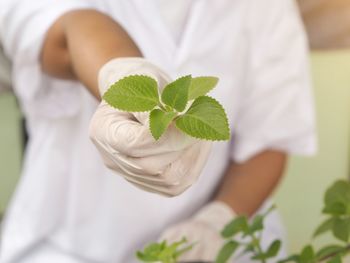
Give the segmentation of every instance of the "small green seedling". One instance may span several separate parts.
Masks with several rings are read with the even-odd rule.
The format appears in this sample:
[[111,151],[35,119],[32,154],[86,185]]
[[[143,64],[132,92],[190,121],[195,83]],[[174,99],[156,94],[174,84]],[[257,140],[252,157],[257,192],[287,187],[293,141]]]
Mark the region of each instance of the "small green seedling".
[[[229,263],[236,251],[242,251],[234,258],[236,259],[243,255],[249,253],[253,261],[264,263],[268,262],[285,263],[342,263],[344,258],[350,254],[350,182],[347,180],[338,180],[327,189],[324,198],[324,206],[322,213],[328,217],[316,229],[312,238],[316,238],[327,233],[332,235],[335,239],[334,243],[328,244],[317,249],[311,244],[306,245],[299,253],[293,254],[282,260],[276,260],[276,257],[280,251],[282,245],[281,241],[277,239],[271,242],[267,248],[263,248],[261,240],[262,232],[264,229],[264,220],[274,208],[273,206],[263,214],[258,214],[250,220],[245,216],[238,216],[228,223],[220,233],[225,241],[216,258],[214,263]],[[145,252],[138,252],[137,257],[144,262],[156,262],[155,258],[160,259],[160,254],[174,253],[175,249],[172,245],[167,246],[165,241],[159,244],[151,244],[145,248]],[[174,256],[171,261],[158,260],[158,262],[167,263],[175,263],[178,256]],[[193,244],[183,249],[181,254],[193,248]],[[173,245],[177,247],[186,241],[181,241]],[[152,257],[153,253],[158,256]],[[171,252],[160,252],[162,251],[173,251]],[[244,237],[244,241],[239,237]]]
[[229,140],[230,136],[230,131],[226,114],[224,109],[218,101],[213,98],[205,95],[216,86],[219,78],[213,77],[199,77],[193,78],[189,75],[180,78],[166,85],[161,94],[159,94],[158,84],[153,78],[142,75],[130,75],[120,80],[112,85],[102,97],[110,106],[123,111],[134,112],[150,112],[149,117],[150,131],[155,140],[158,140],[164,133],[172,122],[175,122],[175,126],[183,132],[195,138],[215,141],[218,140]]
[[146,246],[143,251],[137,251],[136,255],[138,259],[142,262],[148,262],[171,263],[176,263],[179,257],[188,251],[191,250],[194,244],[187,244],[186,246],[187,241],[184,237],[182,240],[168,245],[166,241],[159,243],[152,243]]
[[[221,233],[222,236],[226,241],[224,245],[219,252],[216,259],[215,263],[227,263],[234,253],[239,248],[243,248],[242,253],[238,257],[248,253],[251,255],[251,259],[258,262],[266,263],[268,259],[271,259],[275,257],[279,251],[281,246],[281,241],[277,239],[272,242],[271,243],[268,248],[264,250],[261,245],[261,235],[264,228],[264,220],[270,212],[276,208],[273,206],[263,214],[256,215],[251,221],[245,216],[238,216],[225,226]],[[243,242],[238,239],[234,239],[238,236],[247,238]]]

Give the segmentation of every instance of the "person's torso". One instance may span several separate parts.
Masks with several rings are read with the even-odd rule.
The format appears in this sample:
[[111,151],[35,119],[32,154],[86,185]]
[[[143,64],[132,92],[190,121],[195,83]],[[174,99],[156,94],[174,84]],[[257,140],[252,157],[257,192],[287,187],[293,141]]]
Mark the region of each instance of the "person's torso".
[[[28,116],[31,141],[29,145],[23,177],[13,203],[13,226],[23,223],[23,231],[27,231],[29,236],[35,234],[35,229],[44,236],[49,235],[52,242],[60,246],[64,249],[101,262],[131,262],[136,248],[141,248],[144,243],[156,238],[165,227],[189,216],[199,207],[209,200],[216,188],[230,160],[231,142],[215,142],[209,159],[198,181],[182,195],[171,199],[141,191],[104,167],[101,159],[88,137],[88,125],[97,103],[82,87],[76,85],[75,97],[76,105],[67,118],[45,119],[46,117]],[[220,80],[218,86],[210,94],[222,103],[228,114],[232,133],[240,104],[240,100],[244,97],[246,64],[248,60],[249,44],[244,27],[247,4],[243,1],[214,1],[198,0],[189,5],[188,16],[183,24],[181,37],[177,40],[164,22],[154,1],[132,0],[105,0],[98,3],[98,9],[109,14],[125,28],[139,47],[145,57],[162,68],[174,78],[188,74],[195,76],[217,76]],[[25,219],[20,219],[21,213],[25,213]]]

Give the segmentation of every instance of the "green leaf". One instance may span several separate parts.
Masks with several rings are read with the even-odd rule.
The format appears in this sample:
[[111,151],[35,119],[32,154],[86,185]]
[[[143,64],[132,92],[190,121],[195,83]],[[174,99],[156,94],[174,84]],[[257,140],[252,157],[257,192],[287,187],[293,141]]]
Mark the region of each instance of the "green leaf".
[[167,260],[171,259],[176,260],[177,258],[188,251],[193,248],[194,244],[191,244],[182,248],[179,248],[183,245],[187,243],[187,242],[186,238],[182,238],[182,240],[175,242],[169,246],[165,247],[162,252],[159,258],[164,260],[164,262],[166,258]]
[[336,256],[331,259],[326,262],[328,263],[342,263],[342,260],[340,255],[338,255]]
[[153,262],[157,261],[157,257],[154,257],[150,255],[147,255],[139,251],[137,251],[136,255],[139,260],[143,262]]
[[144,250],[144,253],[149,254],[154,254],[154,255],[158,253],[162,250],[163,246],[163,243],[153,243],[149,244]]
[[334,218],[330,218],[328,219],[321,224],[316,230],[313,235],[313,237],[316,237],[332,229],[334,221]]
[[246,216],[239,216],[226,225],[222,231],[221,234],[224,238],[230,238],[240,232],[247,232],[248,230],[248,222]]
[[199,96],[193,103],[187,112],[183,115],[178,117],[176,121],[176,125],[180,130],[189,135],[196,138],[210,140],[229,140],[230,136],[230,132],[227,118],[226,114],[222,106],[214,99],[210,97],[204,96]]
[[192,78],[191,84],[189,88],[189,91],[188,100],[192,100],[197,98],[197,97],[205,95],[217,85],[219,79],[216,77],[195,77],[197,78]]
[[342,180],[337,180],[331,187],[327,189],[324,199],[325,207],[323,211],[324,213],[334,215],[350,215],[350,184],[348,181]]
[[261,215],[256,215],[254,218],[252,223],[249,228],[249,232],[252,233],[256,233],[254,232],[258,231],[262,230],[264,226],[263,227],[263,223],[264,217]]
[[344,248],[344,247],[337,245],[328,245],[328,246],[321,248],[316,254],[317,259],[320,260],[327,256],[331,255],[335,253],[342,252]]
[[176,258],[177,258],[182,255],[191,250],[195,245],[195,243],[191,244],[180,249],[176,251],[174,255],[175,257]]
[[263,261],[267,258],[266,257],[264,253],[259,253],[251,257],[252,260],[256,260]]
[[334,215],[332,216],[337,216],[346,214],[346,212],[347,208],[345,204],[341,203],[333,203],[328,205],[321,211],[325,214]]
[[153,262],[172,263],[176,263],[178,257],[189,250],[193,247],[193,244],[190,245],[182,248],[181,246],[185,244],[187,241],[184,237],[183,239],[177,242],[175,242],[169,245],[167,245],[166,241],[164,241],[160,243],[152,243],[145,247],[143,252],[139,250],[136,254],[136,255],[138,259],[144,262]]
[[230,258],[239,246],[239,245],[240,244],[233,240],[227,242],[222,248],[219,252],[219,253],[215,261],[215,263],[226,263]]
[[163,243],[152,243],[145,247],[143,252],[139,251],[136,254],[137,258],[142,261],[147,262],[153,262],[158,260],[158,256],[159,254],[162,250]]
[[161,96],[162,102],[174,109],[175,109],[179,112],[182,112],[186,107],[188,99],[188,95],[189,87],[191,83],[191,75],[189,75],[180,78],[168,84],[164,89]]
[[300,256],[298,255],[292,255],[284,259],[278,261],[277,263],[284,263],[291,262],[295,262],[299,263],[299,260]]
[[176,115],[176,113],[174,112],[165,112],[159,109],[155,109],[151,111],[150,116],[150,129],[152,136],[156,139],[154,140],[158,140],[166,130]]
[[275,257],[278,253],[280,249],[281,245],[281,241],[280,240],[276,240],[272,242],[267,251],[265,254],[265,258],[268,259],[266,258],[271,258]]
[[315,254],[313,247],[311,245],[307,245],[309,246],[304,247],[300,255],[300,259],[299,257],[300,263],[312,263],[316,261]]
[[245,252],[254,252],[255,250],[255,245],[252,243],[248,243],[245,248],[244,251]]
[[348,242],[350,233],[350,221],[349,219],[335,218],[334,221],[332,231],[334,236],[338,239],[345,242]]
[[132,112],[140,112],[149,111],[153,109],[159,102],[159,97],[158,92],[157,83],[154,79],[147,76],[137,75],[132,75],[124,78],[115,83],[107,90],[103,96],[103,99],[111,106],[120,110]]

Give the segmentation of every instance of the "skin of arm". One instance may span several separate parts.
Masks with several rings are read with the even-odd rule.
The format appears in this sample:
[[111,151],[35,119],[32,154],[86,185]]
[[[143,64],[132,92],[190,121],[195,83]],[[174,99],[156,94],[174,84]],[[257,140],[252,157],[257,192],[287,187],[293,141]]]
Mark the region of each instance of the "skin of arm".
[[[97,81],[99,69],[111,59],[118,57],[141,57],[142,55],[139,49],[124,29],[109,17],[95,10],[79,10],[69,12],[63,15],[52,25],[47,34],[41,53],[41,64],[43,71],[52,76],[62,79],[79,80],[100,101]],[[273,191],[282,176],[287,157],[281,152],[267,150],[240,164],[232,162],[229,166],[216,194],[215,199],[226,203],[238,214],[252,215]]]
[[230,206],[237,214],[243,214],[249,216],[253,215],[270,195],[276,187],[282,176],[287,162],[287,154],[278,151],[266,150],[256,155],[250,159],[242,163],[231,162],[227,170],[215,196],[216,200],[224,202]]
[[63,79],[79,80],[99,101],[100,99],[97,81],[99,69],[107,62],[113,58],[122,57],[141,57],[142,55],[139,49],[124,29],[108,16],[94,10],[75,10],[67,13],[61,16],[51,27],[48,31],[41,53],[41,64],[43,71],[52,76]]

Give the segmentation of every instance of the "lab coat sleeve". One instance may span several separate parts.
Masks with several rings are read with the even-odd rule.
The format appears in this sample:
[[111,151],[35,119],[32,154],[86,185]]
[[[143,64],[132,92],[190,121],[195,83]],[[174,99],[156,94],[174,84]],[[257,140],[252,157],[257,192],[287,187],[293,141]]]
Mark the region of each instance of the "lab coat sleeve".
[[311,155],[316,152],[316,141],[314,107],[309,70],[308,51],[306,38],[296,5],[293,0],[270,0],[266,1],[256,0],[251,0],[247,26],[247,34],[250,44],[249,59],[245,86],[243,91],[235,125],[232,148],[232,158],[237,162],[242,162],[267,149],[272,149],[294,154]]
[[1,45],[0,46],[0,96],[1,94],[1,93],[6,92],[11,90],[10,69],[10,64],[8,60],[3,53],[3,51]]
[[37,0],[33,1],[25,0],[1,0],[0,7],[0,35],[6,56],[12,61],[12,71],[13,87],[19,99],[24,112],[36,115],[45,115],[48,117],[59,117],[63,115],[71,114],[77,111],[77,107],[74,102],[77,98],[77,88],[72,87],[75,85],[72,81],[56,80],[43,73],[40,66],[40,53],[45,39],[46,33],[51,26],[60,16],[69,11],[76,9],[88,9],[94,7],[86,0]]

